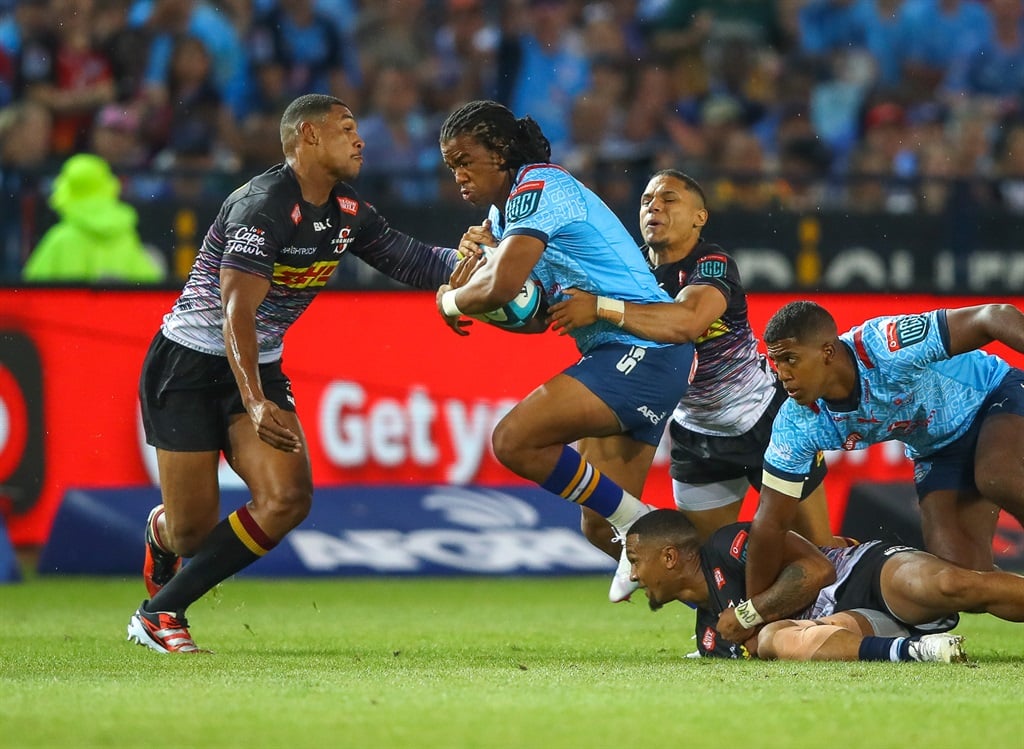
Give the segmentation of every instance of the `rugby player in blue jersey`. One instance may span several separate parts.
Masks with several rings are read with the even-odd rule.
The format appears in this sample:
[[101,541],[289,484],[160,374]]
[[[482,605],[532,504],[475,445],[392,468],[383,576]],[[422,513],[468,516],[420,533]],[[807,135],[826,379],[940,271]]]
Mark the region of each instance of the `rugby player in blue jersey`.
[[[1024,314],[1011,304],[990,304],[907,315],[873,318],[841,335],[831,314],[817,303],[803,301],[786,304],[769,321],[764,336],[768,353],[789,396],[777,415],[766,453],[759,505],[752,524],[746,578],[747,593],[752,596],[766,589],[780,573],[784,543],[819,450],[855,450],[887,440],[899,440],[914,463],[926,551],[973,570],[993,570],[992,542],[1000,507],[1024,524],[1024,372],[979,349],[995,340],[1024,353]],[[738,623],[753,628],[762,617],[752,607],[739,610]]]
[[[425,244],[396,230],[348,184],[361,170],[363,144],[351,109],[334,97],[309,93],[294,100],[281,115],[280,132],[285,161],[254,178],[228,196],[207,233],[184,288],[154,338],[144,362],[139,391],[147,441],[156,447],[162,498],[147,520],[144,578],[149,596],[129,620],[128,638],[159,652],[197,652],[185,619],[185,609],[220,582],[257,561],[308,515],[314,491],[307,445],[297,414],[291,384],[281,365],[285,333],[324,287],[347,252],[393,278],[417,288],[434,289],[449,278],[457,262],[457,251]],[[218,467],[222,452],[251,492],[251,500],[220,521]],[[192,557],[182,569],[181,557]]]
[[[644,252],[659,284],[675,301],[671,305],[624,303],[624,329],[649,340],[694,343],[699,364],[691,385],[676,408],[668,427],[671,438],[671,474],[675,504],[705,539],[723,525],[736,522],[749,487],[760,489],[763,454],[770,437],[773,418],[788,396],[761,352],[749,321],[747,297],[736,262],[723,248],[704,239],[701,234],[710,217],[702,188],[692,177],[671,168],[653,174],[641,195],[639,215]],[[832,535],[823,484],[818,482],[800,504],[795,530],[817,545],[846,544]],[[562,334],[597,320],[602,299],[577,289],[567,289],[567,299],[551,306],[550,315],[554,328]],[[614,601],[625,599],[637,586],[626,574],[614,577],[608,597]],[[827,472],[823,459],[815,465],[816,479]]]
[[[610,555],[628,572],[628,563],[612,531],[621,535],[650,508],[639,499],[666,421],[686,390],[695,361],[693,344],[654,343],[622,329],[622,301],[642,303],[671,302],[670,297],[661,289],[631,237],[614,213],[590,190],[560,166],[550,163],[550,146],[536,122],[528,117],[519,118],[496,101],[472,101],[452,113],[441,127],[441,152],[466,202],[489,207],[490,229],[498,243],[492,258],[478,268],[462,286],[440,285],[437,296],[438,311],[455,331],[465,335],[460,316],[487,312],[512,300],[531,276],[541,283],[550,302],[560,301],[571,286],[609,299],[608,317],[571,332],[583,358],[535,389],[500,421],[492,434],[493,453],[510,471],[594,512],[583,517],[597,519],[600,526],[586,533],[590,541]],[[539,320],[532,332],[542,332],[546,325]]]

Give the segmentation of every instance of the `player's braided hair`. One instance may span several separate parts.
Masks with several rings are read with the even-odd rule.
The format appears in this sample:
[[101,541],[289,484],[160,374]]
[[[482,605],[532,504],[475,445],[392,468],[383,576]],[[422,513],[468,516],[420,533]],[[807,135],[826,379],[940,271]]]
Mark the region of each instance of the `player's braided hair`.
[[505,106],[495,101],[478,100],[467,103],[449,115],[441,127],[439,140],[442,144],[460,135],[469,135],[486,148],[498,154],[504,162],[506,168],[513,171],[526,164],[549,162],[551,153],[550,144],[537,123],[529,116],[518,118]]
[[833,337],[837,335],[837,328],[835,320],[827,310],[812,301],[794,301],[783,306],[771,317],[766,326],[763,341],[767,344],[787,339],[804,340],[813,340],[819,337]]
[[294,146],[294,142],[298,133],[298,126],[304,121],[321,119],[330,112],[333,107],[338,106],[348,107],[343,101],[333,96],[321,94],[305,94],[293,100],[287,107],[282,115],[280,123],[280,135],[283,149],[287,154]]

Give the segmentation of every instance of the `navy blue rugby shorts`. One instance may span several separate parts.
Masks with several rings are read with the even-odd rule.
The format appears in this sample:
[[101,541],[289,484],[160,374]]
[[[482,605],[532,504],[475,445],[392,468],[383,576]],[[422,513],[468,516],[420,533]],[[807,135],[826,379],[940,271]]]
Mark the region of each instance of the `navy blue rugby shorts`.
[[961,437],[934,453],[917,459],[915,463],[914,478],[918,497],[922,498],[933,491],[944,490],[957,490],[966,491],[977,490],[974,474],[976,448],[982,425],[989,416],[1006,413],[1024,416],[1024,370],[1011,368],[1000,383],[981,405],[969,429]]
[[616,414],[626,434],[637,440],[653,445],[659,445],[666,421],[688,388],[695,362],[694,347],[690,344],[649,347],[612,343],[597,347],[585,354],[578,362],[564,370],[564,374],[577,379],[609,406]]

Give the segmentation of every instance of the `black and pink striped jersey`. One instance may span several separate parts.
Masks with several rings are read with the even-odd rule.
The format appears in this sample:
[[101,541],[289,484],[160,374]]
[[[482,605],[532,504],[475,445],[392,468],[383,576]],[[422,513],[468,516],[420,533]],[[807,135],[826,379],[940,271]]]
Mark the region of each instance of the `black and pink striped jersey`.
[[346,251],[387,275],[416,288],[433,290],[448,280],[457,260],[456,250],[429,245],[392,229],[386,220],[347,183],[337,183],[325,205],[315,206],[303,200],[296,176],[286,164],[279,164],[229,194],[205,237],[182,292],[163,322],[163,335],[184,346],[208,354],[225,356],[220,278],[221,268],[233,268],[269,279],[270,289],[255,313],[260,363],[266,363],[281,358],[285,333],[328,282]]

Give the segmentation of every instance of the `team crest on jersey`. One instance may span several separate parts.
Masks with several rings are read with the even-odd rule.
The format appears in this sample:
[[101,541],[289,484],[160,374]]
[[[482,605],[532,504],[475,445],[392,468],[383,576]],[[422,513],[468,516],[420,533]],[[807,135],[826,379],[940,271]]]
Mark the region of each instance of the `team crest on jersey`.
[[716,586],[720,591],[726,584],[726,579],[724,575],[719,567],[715,567],[713,570],[713,576]]
[[728,265],[727,259],[723,256],[719,255],[708,255],[700,260],[698,268],[701,275],[707,278],[722,278],[726,276]]
[[358,202],[352,198],[344,197],[338,197],[337,200],[340,210],[345,213],[352,215],[356,215],[358,211]]
[[919,343],[925,339],[928,333],[930,324],[929,317],[924,315],[903,316],[886,325],[886,338],[889,351],[895,351]]
[[298,225],[302,221],[302,216],[300,208],[297,202],[293,207],[293,208],[290,214],[290,217],[294,225]]
[[730,547],[730,555],[734,558],[742,562],[746,562],[747,550],[747,543],[748,534],[746,530],[741,530],[734,538]]
[[844,441],[842,445],[842,449],[848,451],[856,450],[859,442],[863,441],[864,437],[858,432],[851,432],[847,438]]
[[545,183],[543,180],[532,180],[520,184],[510,195],[506,204],[506,218],[511,222],[519,220],[533,214],[537,210]]

